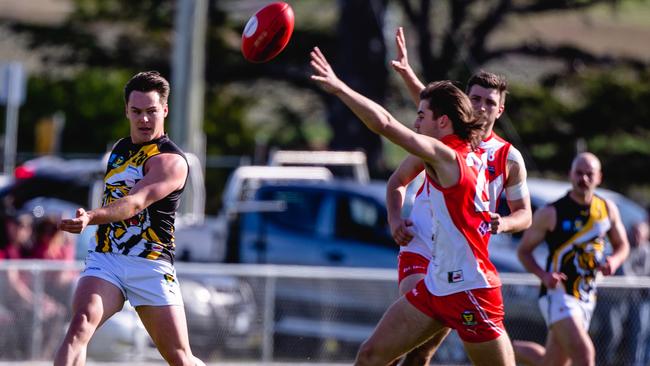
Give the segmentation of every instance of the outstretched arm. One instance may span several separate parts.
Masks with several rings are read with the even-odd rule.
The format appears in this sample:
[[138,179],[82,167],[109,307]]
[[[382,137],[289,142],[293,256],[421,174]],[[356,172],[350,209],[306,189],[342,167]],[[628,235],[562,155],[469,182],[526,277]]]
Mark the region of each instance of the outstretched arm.
[[149,159],[143,179],[136,183],[127,196],[120,198],[103,207],[90,211],[86,211],[81,208],[77,210],[76,218],[62,220],[60,224],[61,230],[79,234],[87,225],[96,224],[102,224],[121,221],[132,217],[160,199],[179,189],[184,185],[188,170],[185,160],[179,154],[160,154]]
[[415,74],[408,61],[408,57],[405,38],[403,28],[399,27],[396,33],[397,58],[391,62],[392,67],[400,76],[406,85],[410,95],[415,104],[418,105],[420,100],[420,92],[426,87],[418,78]]
[[316,46],[311,53],[311,65],[314,71],[311,79],[317,82],[322,89],[338,97],[370,130],[387,138],[407,151],[429,163],[438,171],[444,166],[456,164],[456,155],[453,149],[434,138],[417,133],[408,128],[398,121],[387,111],[383,107],[352,89],[338,78],[320,50]]
[[409,243],[413,237],[413,233],[410,228],[413,224],[409,219],[402,218],[402,210],[406,192],[406,187],[424,168],[421,158],[410,155],[405,158],[397,169],[393,173],[388,180],[386,191],[386,199],[388,215],[388,221],[393,239],[399,245],[405,245]]

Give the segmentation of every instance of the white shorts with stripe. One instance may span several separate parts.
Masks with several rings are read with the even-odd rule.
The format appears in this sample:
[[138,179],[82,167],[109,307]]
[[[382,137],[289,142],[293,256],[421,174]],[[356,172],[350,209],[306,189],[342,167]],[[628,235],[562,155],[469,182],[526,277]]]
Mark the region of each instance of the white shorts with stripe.
[[90,251],[85,260],[86,266],[80,277],[86,277],[90,276],[100,278],[111,283],[120,289],[125,298],[135,307],[143,305],[159,306],[174,305],[183,305],[181,292],[175,269],[171,263],[160,260],[152,260],[135,256],[112,253],[105,253]]
[[558,321],[573,316],[587,332],[595,307],[595,301],[591,301],[587,302],[581,301],[573,296],[567,294],[563,288],[561,287],[555,289],[549,289],[546,295],[539,298],[539,307],[547,327]]

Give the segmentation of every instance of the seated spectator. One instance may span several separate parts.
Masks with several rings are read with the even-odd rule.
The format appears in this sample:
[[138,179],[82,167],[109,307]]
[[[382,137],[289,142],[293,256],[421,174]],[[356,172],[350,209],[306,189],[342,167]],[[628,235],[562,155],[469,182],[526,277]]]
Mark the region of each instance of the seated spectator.
[[31,257],[35,259],[64,260],[74,260],[75,250],[74,243],[71,242],[64,232],[58,229],[57,224],[57,219],[50,217],[45,217],[37,222],[34,229],[34,245]]
[[[43,331],[42,343],[38,347],[40,354],[36,356],[46,358],[51,357],[62,336],[61,331],[64,327],[72,282],[77,276],[69,271],[58,271],[53,275],[43,272],[35,276],[33,271],[8,267],[6,271],[0,273],[0,287],[5,310],[12,314],[11,339],[7,340],[7,349],[2,349],[2,354],[8,358],[21,359],[28,357],[31,351],[31,335],[34,331],[34,326],[42,327]],[[0,241],[0,251],[5,260],[16,260],[33,258],[35,254],[43,259],[72,259],[65,249],[59,247],[56,234],[49,230],[45,230],[47,224],[37,226],[38,230],[34,238],[33,221],[31,214],[22,214],[17,216],[6,216],[3,227],[4,232]],[[44,289],[44,293],[36,293],[33,288],[38,281],[43,281],[42,285],[37,287]],[[34,239],[41,244],[38,248],[32,245]],[[54,220],[54,231],[58,231]],[[47,249],[52,244],[51,250]]]
[[32,246],[32,216],[28,214],[21,214],[19,215],[6,215],[3,217],[4,221],[2,228],[2,235],[0,238],[0,259],[19,259],[29,257]]

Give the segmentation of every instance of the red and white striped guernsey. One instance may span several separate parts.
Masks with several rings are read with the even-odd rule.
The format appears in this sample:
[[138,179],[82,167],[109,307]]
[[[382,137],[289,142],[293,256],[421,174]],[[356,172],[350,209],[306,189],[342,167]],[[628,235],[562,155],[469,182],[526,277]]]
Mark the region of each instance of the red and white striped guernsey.
[[[489,207],[491,212],[495,212],[499,202],[507,177],[507,161],[511,153],[518,153],[512,145],[493,132],[481,142],[479,148],[483,150],[487,153],[487,168],[485,171],[489,183],[488,185]],[[409,218],[413,223],[411,229],[414,234],[414,238],[406,245],[400,247],[400,252],[410,252],[418,254],[430,260],[431,256],[432,237],[433,232],[431,220],[432,213],[429,207],[429,196],[426,194],[422,194],[428,184],[428,180],[425,179],[422,184],[417,193],[414,200]]]
[[511,144],[493,132],[481,142],[479,148],[483,149],[487,154],[488,159],[487,162],[488,166],[487,171],[489,183],[490,211],[495,213],[507,180],[507,162],[509,155],[514,148]]
[[425,283],[429,291],[434,295],[441,296],[472,289],[497,287],[501,285],[496,269],[489,259],[488,250],[488,242],[490,237],[488,188],[487,177],[487,154],[480,148],[475,152],[471,150],[467,142],[454,135],[448,135],[441,141],[456,151],[460,172],[459,181],[453,187],[444,188],[427,176],[427,183],[421,193],[427,196],[431,214],[431,258],[425,279]]

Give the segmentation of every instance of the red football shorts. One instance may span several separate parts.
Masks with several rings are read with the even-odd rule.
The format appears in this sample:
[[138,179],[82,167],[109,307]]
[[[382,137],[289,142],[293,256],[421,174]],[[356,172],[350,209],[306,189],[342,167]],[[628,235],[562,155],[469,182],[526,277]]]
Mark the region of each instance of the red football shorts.
[[398,256],[398,285],[405,278],[413,274],[426,274],[429,263],[429,259],[426,258],[419,254],[411,252],[400,252]]
[[469,290],[444,296],[437,296],[430,294],[423,280],[418,283],[417,287],[406,294],[407,300],[421,312],[439,321],[446,326],[456,330],[463,341],[474,343],[484,342],[493,340],[506,333],[503,322],[504,316],[504,309],[501,291],[501,287],[493,288],[485,288]]

